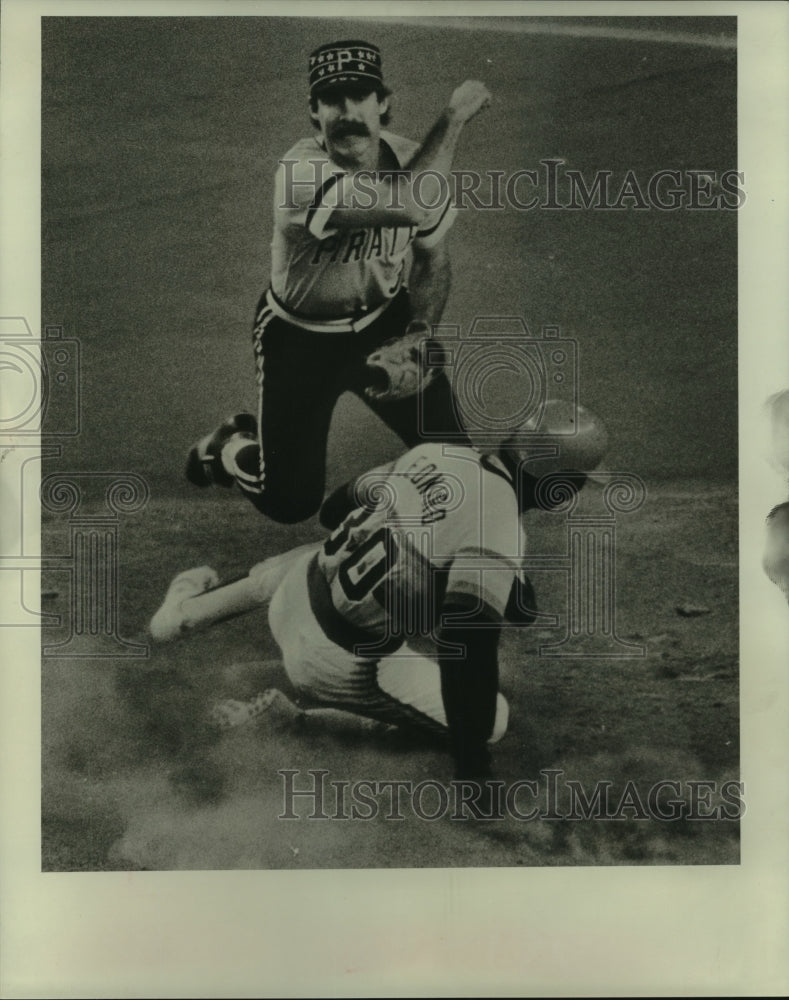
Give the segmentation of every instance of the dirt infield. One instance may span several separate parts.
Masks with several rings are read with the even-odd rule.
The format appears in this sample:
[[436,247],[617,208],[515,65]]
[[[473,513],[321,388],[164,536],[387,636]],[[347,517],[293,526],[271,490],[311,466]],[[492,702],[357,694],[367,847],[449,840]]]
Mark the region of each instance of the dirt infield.
[[[274,552],[317,537],[314,522],[290,528],[268,524],[235,495],[194,495],[182,480],[183,452],[201,432],[255,399],[249,319],[267,278],[273,169],[279,156],[309,130],[303,79],[308,50],[328,37],[355,37],[360,24],[297,19],[52,19],[43,28],[43,320],[80,341],[82,432],[44,472],[129,472],[144,478],[152,496],[144,509],[119,521],[118,623],[125,640],[145,644],[144,628],[175,571],[209,562],[225,577]],[[622,641],[645,647],[645,655],[625,659],[553,658],[538,653],[559,634],[543,627],[505,637],[501,684],[512,706],[511,729],[495,755],[502,781],[539,780],[534,802],[548,809],[545,770],[592,788],[609,781],[618,803],[632,779],[644,795],[659,781],[678,781],[686,799],[693,781],[722,784],[738,779],[736,328],[736,211],[634,208],[619,210],[464,211],[451,234],[454,282],[445,318],[467,334],[477,316],[522,316],[534,332],[551,323],[577,343],[580,395],[611,428],[610,470],[627,470],[645,482],[647,502],[617,520],[616,628]],[[273,682],[284,687],[263,615],[254,615],[145,658],[94,657],[43,657],[43,868],[52,870],[736,863],[738,823],[639,817],[637,806],[613,821],[507,818],[486,824],[413,814],[390,821],[382,808],[369,819],[283,820],[283,771],[326,769],[337,782],[446,780],[449,762],[441,748],[398,739],[301,731],[279,719],[216,736],[203,723],[213,698],[249,696]],[[511,173],[553,158],[588,177],[607,170],[619,185],[629,170],[644,184],[659,170],[720,173],[736,166],[736,66],[733,48],[579,36],[447,29],[374,21],[362,32],[380,46],[395,99],[393,129],[418,139],[456,83],[468,76],[484,79],[497,98],[489,113],[464,135],[458,166]],[[328,453],[330,486],[393,454],[398,445],[357,402],[341,401]],[[72,584],[63,572],[46,573],[44,611],[62,614],[62,626],[45,629],[44,644],[62,642],[72,625]],[[538,552],[562,552],[566,521],[545,514],[527,526]],[[534,574],[542,609],[562,614],[565,581],[560,573]],[[46,554],[69,550],[68,518],[51,515],[43,523]],[[729,21],[714,25],[730,41]]]
[[[325,769],[329,781],[449,781],[451,764],[443,748],[410,738],[302,728],[275,714],[219,736],[204,723],[209,707],[220,698],[248,699],[273,683],[291,694],[262,611],[150,652],[150,658],[43,659],[44,736],[43,863],[45,870],[462,866],[593,864],[735,863],[738,859],[738,824],[730,820],[685,822],[624,810],[618,819],[569,820],[568,780],[580,782],[588,798],[600,782],[611,782],[609,813],[615,813],[630,780],[648,812],[647,793],[659,781],[680,781],[685,800],[692,781],[715,783],[717,789],[738,777],[738,674],[736,656],[736,506],[721,490],[681,488],[655,490],[640,511],[620,519],[618,536],[616,630],[624,641],[645,647],[645,656],[624,659],[548,658],[538,650],[556,641],[562,629],[524,629],[506,636],[502,650],[502,688],[512,707],[510,730],[495,752],[497,778],[507,783],[537,780],[537,796],[522,790],[502,820],[481,823],[449,807],[432,822],[410,808],[409,789],[403,791],[403,820],[392,819],[387,791],[377,794],[376,814],[347,820],[328,783],[322,812],[306,796],[292,801],[298,819],[285,819],[287,780],[280,771],[296,770],[293,788],[314,788],[311,771]],[[124,537],[120,634],[126,640],[145,642],[143,628],[166,587],[169,572],[156,553],[180,556],[179,566],[199,547],[203,557],[222,506],[246,510],[238,502],[212,500],[187,504],[161,501],[129,521]],[[562,612],[564,584],[561,573],[534,575],[542,610]],[[244,537],[235,531],[217,549],[222,576],[243,565],[248,555]],[[536,806],[547,809],[547,770],[564,790],[557,817],[521,819]],[[68,587],[62,573],[47,579],[47,612],[68,612]],[[539,533],[546,551],[560,551],[565,519],[543,514]],[[425,789],[422,813],[441,812],[435,789]],[[68,542],[54,523],[45,534],[54,552]],[[67,637],[67,628],[45,630],[45,641],[54,644]],[[708,608],[708,614],[684,618],[676,609],[689,606]]]

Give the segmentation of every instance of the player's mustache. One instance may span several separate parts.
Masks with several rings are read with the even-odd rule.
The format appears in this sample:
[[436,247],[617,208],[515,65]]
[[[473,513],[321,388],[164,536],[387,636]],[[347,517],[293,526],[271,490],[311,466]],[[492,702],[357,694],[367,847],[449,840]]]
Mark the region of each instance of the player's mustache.
[[370,133],[368,127],[362,122],[347,121],[349,122],[341,122],[332,127],[332,137],[341,138],[348,136],[354,136],[369,137]]

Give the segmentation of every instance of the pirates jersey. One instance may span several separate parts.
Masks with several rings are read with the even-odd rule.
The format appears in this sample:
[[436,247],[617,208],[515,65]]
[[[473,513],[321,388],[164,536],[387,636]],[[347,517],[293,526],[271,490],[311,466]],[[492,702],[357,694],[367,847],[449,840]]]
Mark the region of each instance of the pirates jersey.
[[367,504],[353,511],[325,543],[317,558],[317,571],[329,592],[334,609],[351,627],[377,637],[430,635],[440,623],[441,608],[450,607],[496,623],[502,620],[525,547],[515,492],[508,474],[498,459],[469,448],[425,443],[404,454],[387,473],[368,474],[360,480],[356,489],[378,500],[375,506]]
[[[443,237],[455,217],[449,201],[435,209],[422,225],[378,226],[354,229],[337,229],[331,225],[331,213],[338,203],[340,188],[346,185],[346,171],[332,161],[318,136],[300,140],[280,161],[275,180],[271,291],[284,309],[303,319],[325,320],[359,316],[377,308],[395,296],[402,286],[407,251],[414,244],[429,248]],[[407,163],[417,149],[416,143],[387,132],[381,132],[381,170],[399,170]]]

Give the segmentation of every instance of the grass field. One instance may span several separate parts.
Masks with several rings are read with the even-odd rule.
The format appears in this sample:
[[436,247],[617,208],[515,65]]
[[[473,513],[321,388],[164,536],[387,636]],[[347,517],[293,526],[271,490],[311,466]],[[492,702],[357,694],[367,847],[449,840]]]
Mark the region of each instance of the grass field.
[[[380,45],[396,100],[393,130],[421,137],[454,85],[468,75],[486,80],[497,102],[465,135],[458,166],[511,172],[554,157],[590,176],[599,169],[647,178],[658,169],[722,171],[736,166],[736,65],[732,47],[520,33],[490,22],[484,30],[280,19],[54,20],[44,24],[43,159],[43,322],[60,326],[81,344],[82,432],[45,472],[131,472],[146,479],[152,495],[145,509],[118,522],[120,635],[137,643],[175,571],[208,562],[227,577],[272,553],[317,537],[314,521],[294,527],[271,526],[236,495],[193,495],[181,478],[184,449],[222,417],[255,401],[248,325],[267,276],[271,181],[276,159],[310,128],[302,95],[305,55],[324,39],[362,34]],[[738,777],[736,330],[736,215],[735,211],[465,212],[452,231],[453,290],[444,318],[468,331],[477,315],[522,315],[533,329],[552,322],[578,341],[581,394],[612,430],[608,469],[637,473],[648,488],[643,508],[617,518],[617,631],[624,640],[646,646],[646,656],[620,660],[539,656],[554,634],[536,628],[505,637],[501,683],[512,707],[511,729],[495,754],[499,778],[512,783],[554,768],[574,780],[646,787],[659,780],[724,782]],[[203,723],[213,698],[249,696],[280,678],[264,616],[257,613],[143,658],[113,659],[97,640],[91,658],[43,657],[43,868],[58,870],[736,863],[738,824],[630,819],[614,822],[506,821],[484,825],[450,820],[282,821],[282,769],[327,769],[335,779],[445,780],[449,761],[435,745],[260,724],[217,737]],[[342,401],[333,427],[327,474],[332,485],[395,453],[396,443],[358,404]],[[51,570],[44,579],[45,611],[63,615],[63,625],[45,630],[45,644],[64,640],[71,624],[69,579]],[[526,524],[536,552],[561,553],[566,527],[563,515],[543,515]],[[541,573],[534,578],[542,608],[562,615],[564,581],[559,573]],[[54,556],[69,551],[68,519],[50,514],[44,521],[44,552]],[[708,609],[695,618],[676,612],[686,604]],[[729,38],[730,21],[714,25]]]

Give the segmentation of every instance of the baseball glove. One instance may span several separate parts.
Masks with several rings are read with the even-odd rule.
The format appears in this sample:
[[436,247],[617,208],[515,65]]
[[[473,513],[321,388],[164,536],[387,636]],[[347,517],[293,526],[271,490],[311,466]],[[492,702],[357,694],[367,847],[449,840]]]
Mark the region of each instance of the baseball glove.
[[[370,383],[364,390],[370,399],[381,401],[394,401],[417,394],[435,380],[441,370],[440,365],[433,365],[434,350],[440,350],[440,344],[430,339],[431,331],[429,325],[422,320],[410,322],[403,336],[387,341],[367,357],[366,362],[370,376]],[[428,363],[428,353],[432,364]]]

